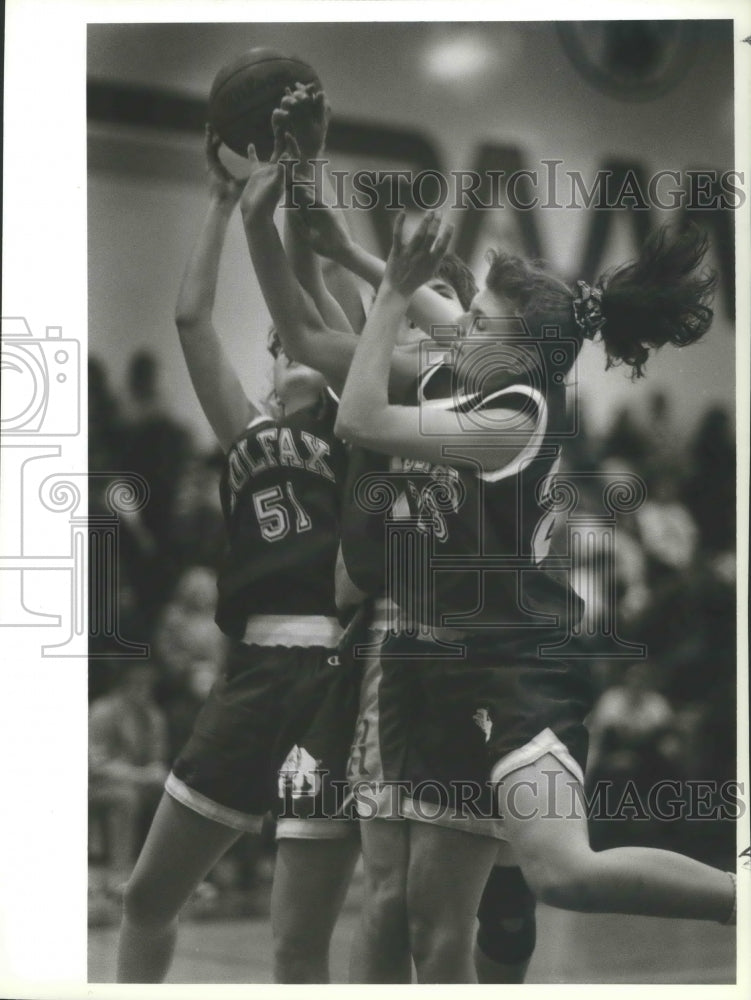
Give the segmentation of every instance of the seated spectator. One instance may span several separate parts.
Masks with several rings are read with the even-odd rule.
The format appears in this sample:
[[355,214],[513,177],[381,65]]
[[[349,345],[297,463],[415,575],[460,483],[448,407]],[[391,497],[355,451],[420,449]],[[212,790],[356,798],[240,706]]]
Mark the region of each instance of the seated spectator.
[[128,370],[128,409],[129,419],[124,428],[123,460],[125,469],[143,476],[149,487],[149,499],[140,512],[140,520],[153,539],[157,557],[153,561],[151,572],[142,584],[147,605],[158,611],[164,605],[179,572],[173,564],[167,543],[174,515],[177,484],[183,469],[194,453],[194,445],[188,428],[170,414],[168,404],[160,389],[160,364],[150,351],[143,349],[133,355]]
[[651,667],[645,663],[636,663],[629,667],[621,683],[604,691],[589,716],[590,746],[587,768],[588,791],[591,795],[600,782],[605,789],[606,812],[597,812],[591,826],[591,839],[597,849],[616,844],[659,843],[666,832],[662,823],[651,822],[647,809],[651,787],[658,781],[673,780],[681,774],[680,740],[676,740],[676,718],[671,705],[654,687]]
[[595,772],[619,773],[627,777],[634,777],[646,769],[653,775],[649,767],[660,754],[661,741],[671,730],[673,723],[673,710],[665,698],[653,688],[650,669],[647,664],[637,663],[628,668],[621,684],[607,689],[601,696],[589,717],[590,745],[588,768]]
[[169,737],[170,754],[177,753],[189,736],[197,713],[223,664],[226,653],[226,640],[214,621],[216,598],[216,573],[205,567],[193,566],[182,574],[171,600],[164,610],[154,632],[153,641],[154,656],[161,669],[157,696],[166,714]]
[[171,552],[172,560],[181,573],[188,568],[196,565],[216,568],[226,547],[226,532],[219,495],[219,481],[223,457],[221,453],[210,452],[196,457],[186,463],[177,485],[174,514],[167,541]]
[[732,425],[728,413],[716,406],[708,411],[699,426],[690,447],[691,473],[686,483],[684,492],[685,500],[699,527],[701,546],[709,552],[733,551],[735,546],[736,516],[735,506],[736,496],[736,477],[735,444]]
[[668,470],[652,473],[648,485],[648,498],[634,514],[642,544],[650,564],[650,578],[656,578],[668,573],[683,572],[690,568],[697,552],[698,534],[695,522],[685,504],[680,500],[678,483]]
[[157,673],[149,661],[121,661],[118,682],[112,692],[97,699],[89,707],[89,818],[102,817],[108,848],[109,888],[114,890],[128,878],[140,841],[157,805],[167,772],[166,720],[152,697]]
[[225,646],[223,636],[214,621],[216,598],[216,574],[208,567],[194,566],[182,573],[173,596],[164,610],[154,635],[154,647],[160,663],[173,675],[187,674],[195,663],[213,662],[217,668],[221,664]]

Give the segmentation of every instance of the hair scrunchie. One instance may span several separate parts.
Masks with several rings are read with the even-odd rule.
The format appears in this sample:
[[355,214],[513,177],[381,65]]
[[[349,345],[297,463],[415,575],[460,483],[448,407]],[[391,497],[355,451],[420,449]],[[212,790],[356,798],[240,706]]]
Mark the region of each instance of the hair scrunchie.
[[580,280],[576,282],[579,289],[579,296],[573,299],[573,308],[575,321],[583,333],[585,339],[592,340],[605,324],[606,320],[602,313],[602,305],[603,287],[599,285],[591,286],[584,281]]

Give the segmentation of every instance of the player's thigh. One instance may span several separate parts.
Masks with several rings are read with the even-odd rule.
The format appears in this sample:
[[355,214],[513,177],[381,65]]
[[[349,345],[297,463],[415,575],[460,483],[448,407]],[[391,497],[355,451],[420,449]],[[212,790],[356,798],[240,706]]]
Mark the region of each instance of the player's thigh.
[[416,920],[427,925],[461,921],[474,921],[483,890],[498,853],[498,843],[496,839],[429,823],[409,821],[410,833],[407,891],[407,903],[411,922]]
[[499,806],[503,817],[504,829],[514,857],[533,891],[544,897],[546,889],[585,867],[591,854],[587,825],[586,804],[581,783],[551,754],[546,754],[532,764],[514,771],[501,781],[498,788]]
[[406,883],[407,871],[409,859],[409,825],[406,820],[374,818],[360,821],[361,842],[365,877],[367,886],[372,889],[390,885],[403,896]]
[[279,839],[272,892],[271,907],[272,929],[277,940],[292,942],[297,947],[307,947],[327,944],[345,897],[359,852],[359,839],[355,834],[334,838],[308,839],[287,838]]
[[159,804],[146,839],[126,889],[125,900],[126,912],[131,918],[146,922],[170,919],[175,916],[207,873],[240,835],[240,831],[216,822],[193,811],[165,793]]

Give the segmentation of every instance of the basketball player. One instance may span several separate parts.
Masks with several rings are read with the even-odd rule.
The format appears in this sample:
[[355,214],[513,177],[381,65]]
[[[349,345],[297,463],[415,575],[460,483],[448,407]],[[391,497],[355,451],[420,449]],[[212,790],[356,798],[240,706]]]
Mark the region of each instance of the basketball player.
[[[339,804],[331,779],[342,778],[356,713],[355,684],[340,664],[335,651],[340,631],[335,612],[333,586],[345,452],[333,433],[335,408],[320,374],[290,360],[272,337],[275,394],[280,415],[273,419],[249,401],[211,323],[220,256],[227,224],[244,186],[225,170],[218,157],[219,138],[207,131],[210,196],[208,213],[182,283],[176,317],[181,344],[197,397],[227,457],[220,488],[230,545],[219,578],[217,623],[233,642],[227,662],[195,724],[193,734],[175,762],[145,844],[125,891],[117,979],[124,982],[160,982],[168,970],[175,944],[178,914],[196,886],[243,831],[259,833],[263,817],[270,809],[277,814],[278,849],[271,903],[276,982],[328,982],[328,945],[359,848],[352,824],[335,819]],[[319,282],[318,309],[346,330],[344,314]]]
[[[356,338],[326,326],[314,313],[291,272],[273,223],[273,212],[281,193],[282,171],[258,162],[253,149],[249,151],[252,178],[243,201],[243,214],[254,267],[283,342],[291,354],[315,361],[333,385],[340,384],[355,348]],[[518,869],[508,865],[493,872],[480,912],[481,924],[477,964],[484,981],[520,982],[535,942],[534,899]],[[388,860],[389,873],[394,872],[393,862],[399,848],[393,841],[404,835],[392,825],[377,822],[363,826],[363,837],[378,839],[378,846],[366,849],[365,929],[360,970],[353,973],[355,981],[410,981],[410,962],[405,935],[392,934],[389,910],[404,909],[405,880],[390,873],[387,886],[380,880],[378,866],[368,864],[379,850]],[[433,292],[422,287],[410,303],[411,315],[428,327],[433,323],[446,322],[457,315],[457,293],[451,285],[466,292],[475,285],[470,273],[459,261],[442,263],[443,271]],[[329,241],[339,238],[348,249],[340,261],[350,266],[353,258],[358,261],[353,269],[377,285],[385,265],[351,243],[343,229],[332,219],[333,236],[328,234]],[[391,371],[394,391],[414,386],[418,361],[417,353],[400,344],[400,358]],[[375,539],[375,559],[382,576],[382,533]],[[363,552],[362,537],[356,547]],[[310,222],[318,213],[310,213]]]
[[[564,380],[584,339],[600,335],[610,364],[626,363],[638,378],[653,348],[694,343],[708,330],[712,314],[707,302],[714,279],[697,275],[707,244],[691,230],[671,239],[663,230],[646,243],[638,260],[619,268],[591,289],[582,282],[578,298],[562,283],[521,259],[495,254],[486,284],[458,325],[470,336],[424,383],[420,408],[396,405],[389,400],[390,360],[396,333],[413,292],[431,277],[452,235],[430,212],[406,245],[398,219],[385,276],[359,342],[342,395],[336,430],[349,441],[395,456],[403,487],[391,515],[403,512],[429,541],[429,551],[468,561],[479,553],[496,559],[496,573],[447,570],[431,578],[432,589],[392,590],[398,617],[387,647],[394,668],[381,676],[379,697],[387,703],[384,685],[393,685],[394,701],[404,700],[406,679],[412,721],[403,771],[410,792],[401,803],[410,820],[407,887],[409,940],[420,982],[472,982],[470,946],[478,903],[502,838],[537,896],[549,904],[572,909],[731,921],[735,918],[735,876],[674,853],[642,848],[623,848],[595,853],[589,847],[582,788],[587,736],[582,722],[591,704],[588,677],[576,660],[540,656],[540,646],[562,644],[582,613],[579,599],[545,565],[554,515],[544,507],[544,492],[559,458],[564,427]],[[478,794],[470,804],[458,795],[468,785]],[[433,381],[451,386],[430,398]],[[461,643],[462,659],[445,655]],[[543,615],[558,628],[545,628]]]

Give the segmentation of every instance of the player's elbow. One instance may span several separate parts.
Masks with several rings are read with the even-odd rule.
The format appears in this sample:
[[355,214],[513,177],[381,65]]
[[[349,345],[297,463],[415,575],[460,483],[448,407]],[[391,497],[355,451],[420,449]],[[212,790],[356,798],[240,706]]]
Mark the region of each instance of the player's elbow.
[[335,422],[334,431],[337,437],[351,444],[363,445],[367,444],[367,434],[365,424],[359,414],[353,411],[348,407],[342,408],[341,403]]
[[291,360],[303,365],[320,370],[321,366],[320,351],[320,340],[321,334],[327,332],[324,325],[308,318],[301,322],[289,323],[284,317],[280,321],[276,321],[275,325],[285,353]]
[[337,437],[352,443],[356,443],[356,429],[354,424],[350,422],[347,414],[342,412],[340,407],[335,421],[334,432]]
[[188,333],[197,329],[206,322],[206,316],[205,311],[196,305],[188,303],[178,303],[174,318],[177,328],[180,333]]

